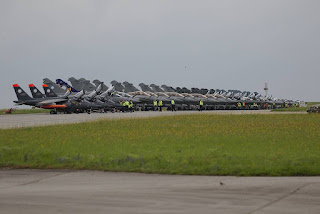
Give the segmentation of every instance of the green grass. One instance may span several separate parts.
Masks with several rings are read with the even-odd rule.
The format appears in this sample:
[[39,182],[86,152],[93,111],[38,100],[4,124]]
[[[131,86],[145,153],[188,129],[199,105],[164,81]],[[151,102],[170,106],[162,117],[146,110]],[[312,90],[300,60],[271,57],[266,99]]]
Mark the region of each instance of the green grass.
[[307,106],[310,107],[310,106],[320,104],[320,102],[307,102]]
[[312,175],[320,175],[320,115],[196,115],[139,119],[104,120],[88,123],[4,130],[0,130],[0,167],[37,168],[63,168],[155,173],[179,174],[216,175],[269,175],[273,176]]
[[315,105],[320,104],[320,102],[307,102],[306,105],[307,103],[307,107],[294,107],[286,108],[274,109],[271,111],[280,112],[306,112],[310,107],[311,106]]
[[[51,110],[43,109],[16,109],[10,114],[26,114],[41,113],[49,113],[50,111]],[[0,115],[11,115],[9,114],[5,114],[4,112],[8,109],[0,109]]]
[[271,111],[276,112],[305,112],[310,108],[308,107],[292,107],[288,108],[284,108],[274,109]]

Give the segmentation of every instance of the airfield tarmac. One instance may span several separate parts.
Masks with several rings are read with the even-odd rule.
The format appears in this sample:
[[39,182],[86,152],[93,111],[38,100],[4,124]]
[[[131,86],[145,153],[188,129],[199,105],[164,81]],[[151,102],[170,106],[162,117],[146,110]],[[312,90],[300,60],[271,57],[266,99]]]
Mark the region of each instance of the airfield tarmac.
[[166,175],[135,173],[122,173],[91,171],[45,170],[16,169],[1,169],[0,174],[0,213],[64,213],[300,213],[319,213],[320,207],[320,177],[242,177],[220,176],[200,176]]
[[202,114],[305,114],[308,112],[272,112],[269,110],[216,110],[214,111],[205,111],[201,112],[197,111],[181,111],[173,112],[169,111],[157,112],[150,111],[144,112],[122,113],[99,113],[85,114],[87,113],[79,114],[64,114],[50,115],[49,113],[27,114],[0,115],[0,129],[37,126],[49,125],[60,124],[65,124],[78,123],[92,121],[102,119],[108,119],[115,120],[113,119],[132,118],[144,118],[149,117],[168,116],[179,115]]

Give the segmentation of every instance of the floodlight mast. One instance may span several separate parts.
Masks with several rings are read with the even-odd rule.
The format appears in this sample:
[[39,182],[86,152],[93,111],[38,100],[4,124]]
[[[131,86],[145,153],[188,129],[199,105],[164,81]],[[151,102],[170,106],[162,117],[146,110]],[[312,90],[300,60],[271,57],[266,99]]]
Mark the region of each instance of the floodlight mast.
[[265,98],[267,98],[268,94],[268,83],[265,83],[264,92],[265,90]]

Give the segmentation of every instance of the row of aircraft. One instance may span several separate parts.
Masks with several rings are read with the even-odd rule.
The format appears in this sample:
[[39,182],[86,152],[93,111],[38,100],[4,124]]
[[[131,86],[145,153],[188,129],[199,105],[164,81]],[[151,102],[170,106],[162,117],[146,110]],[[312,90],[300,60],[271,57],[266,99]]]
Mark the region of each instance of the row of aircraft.
[[108,87],[102,81],[96,80],[91,82],[83,78],[77,79],[73,77],[68,79],[71,85],[62,79],[58,79],[54,82],[47,78],[43,78],[43,94],[34,84],[29,84],[29,86],[32,97],[27,94],[17,83],[13,85],[18,100],[14,102],[18,105],[27,105],[45,109],[51,109],[50,114],[56,114],[57,112],[72,113],[78,113],[85,112],[89,113],[93,111],[105,112],[109,111],[122,110],[124,101],[130,101],[134,104],[135,108],[139,107],[143,110],[147,110],[153,107],[154,101],[162,101],[164,107],[170,107],[173,99],[177,109],[186,110],[197,109],[200,101],[203,101],[205,108],[209,110],[216,109],[238,109],[241,102],[241,109],[249,109],[254,105],[262,108],[267,106],[278,107],[282,107],[289,103],[293,105],[293,101],[277,99],[272,98],[272,96],[264,97],[260,94],[256,92],[233,90],[206,89],[179,87],[174,88],[170,86],[164,85],[159,86],[154,84],[148,85],[143,83],[139,84],[140,90],[131,83],[127,82],[123,82],[111,81],[111,85]]

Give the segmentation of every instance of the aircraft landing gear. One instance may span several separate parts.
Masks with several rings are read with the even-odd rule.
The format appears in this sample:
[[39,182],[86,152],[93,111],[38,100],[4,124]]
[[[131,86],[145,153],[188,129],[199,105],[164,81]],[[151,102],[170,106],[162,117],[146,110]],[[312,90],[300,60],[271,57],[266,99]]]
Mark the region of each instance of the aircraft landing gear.
[[51,109],[50,114],[57,114],[57,111],[56,110],[52,110]]

